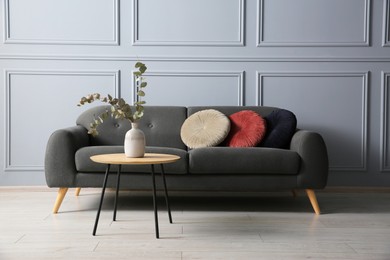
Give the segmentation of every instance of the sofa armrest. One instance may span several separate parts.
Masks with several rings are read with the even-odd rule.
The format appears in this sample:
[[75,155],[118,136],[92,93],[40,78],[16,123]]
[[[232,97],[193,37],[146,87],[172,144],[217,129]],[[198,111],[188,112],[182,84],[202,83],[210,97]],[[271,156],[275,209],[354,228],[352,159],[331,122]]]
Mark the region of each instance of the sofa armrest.
[[301,159],[300,171],[297,177],[297,187],[305,189],[320,189],[325,187],[327,183],[328,173],[328,158],[327,149],[324,141],[321,135],[317,133],[305,130],[297,130],[293,137],[290,145],[290,149],[297,152],[300,155]]
[[50,187],[70,187],[74,186],[75,178],[77,172],[75,164],[75,154],[78,149],[82,147],[88,146],[90,142],[90,138],[85,128],[81,126],[75,126],[55,131],[50,137],[47,144],[45,156],[45,174],[47,185]]

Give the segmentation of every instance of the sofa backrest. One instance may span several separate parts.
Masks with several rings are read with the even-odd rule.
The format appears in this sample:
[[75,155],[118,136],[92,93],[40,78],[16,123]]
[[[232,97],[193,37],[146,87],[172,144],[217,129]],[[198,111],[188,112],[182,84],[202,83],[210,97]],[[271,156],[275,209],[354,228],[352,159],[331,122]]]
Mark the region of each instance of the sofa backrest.
[[[151,146],[170,147],[182,149],[187,149],[186,145],[182,142],[180,134],[181,127],[187,117],[199,111],[206,109],[215,109],[223,113],[228,116],[236,112],[243,110],[252,110],[264,117],[269,114],[274,110],[279,109],[274,107],[256,106],[194,106],[190,107],[168,106],[145,106],[144,116],[139,122],[139,127],[144,132],[147,146]],[[95,137],[90,137],[91,145],[123,145],[126,132],[131,128],[131,123],[127,120],[119,120],[109,117],[97,128],[99,135]],[[91,123],[94,119],[105,111],[110,109],[109,105],[93,107],[82,113],[75,123],[89,129]]]
[[254,111],[263,117],[267,116],[269,114],[273,111],[279,109],[276,107],[256,106],[191,106],[193,107],[188,107],[187,116],[189,116],[199,111],[206,109],[215,109],[219,111],[227,116],[229,116],[234,113],[238,112],[242,110],[252,110]]
[[[181,127],[187,116],[187,107],[169,106],[145,106],[144,116],[142,118],[139,122],[140,129],[144,132],[147,146],[174,147],[172,148],[186,149],[185,145],[182,141],[180,135]],[[99,135],[95,137],[91,137],[91,145],[123,145],[126,132],[131,128],[131,123],[127,120],[119,120],[109,117],[97,128]],[[80,115],[75,124],[83,126],[88,129],[95,116],[99,115],[108,109],[110,112],[110,106],[98,106],[89,109]]]

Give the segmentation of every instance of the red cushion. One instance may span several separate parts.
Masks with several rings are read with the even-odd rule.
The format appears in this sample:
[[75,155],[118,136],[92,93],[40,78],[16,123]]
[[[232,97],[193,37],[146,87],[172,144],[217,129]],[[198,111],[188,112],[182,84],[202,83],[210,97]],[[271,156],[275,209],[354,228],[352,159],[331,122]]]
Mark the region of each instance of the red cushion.
[[266,131],[266,122],[260,115],[255,112],[251,110],[243,110],[229,116],[231,123],[231,128],[229,134],[225,140],[224,145],[231,147],[253,147],[258,145],[261,141],[265,135]]

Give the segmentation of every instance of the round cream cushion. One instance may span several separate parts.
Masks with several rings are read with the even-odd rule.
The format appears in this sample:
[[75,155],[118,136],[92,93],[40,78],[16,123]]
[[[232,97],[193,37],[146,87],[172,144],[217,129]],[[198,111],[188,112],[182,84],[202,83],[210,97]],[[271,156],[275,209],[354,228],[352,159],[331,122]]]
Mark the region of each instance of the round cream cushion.
[[225,139],[228,134],[230,130],[230,121],[228,117],[219,111],[212,109],[208,109],[206,110],[198,111],[187,118],[184,122],[181,128],[181,136],[182,140],[188,147],[192,149],[196,148],[207,147],[215,146],[219,144]]

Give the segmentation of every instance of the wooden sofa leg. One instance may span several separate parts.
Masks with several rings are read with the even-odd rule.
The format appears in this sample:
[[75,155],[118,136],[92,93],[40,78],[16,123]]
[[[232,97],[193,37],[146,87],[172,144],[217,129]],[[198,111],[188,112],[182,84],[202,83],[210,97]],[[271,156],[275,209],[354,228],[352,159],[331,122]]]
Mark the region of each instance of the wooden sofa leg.
[[57,197],[54,205],[53,212],[55,214],[57,214],[59,209],[66,194],[68,190],[68,188],[60,187],[62,188],[59,188]]
[[79,196],[81,189],[82,188],[76,188],[75,192],[75,196]]
[[291,191],[294,198],[298,197],[298,191],[294,189],[292,190]]
[[320,215],[320,210],[316,196],[314,190],[310,189],[306,189],[307,196],[308,196],[312,206],[314,210],[317,215]]

